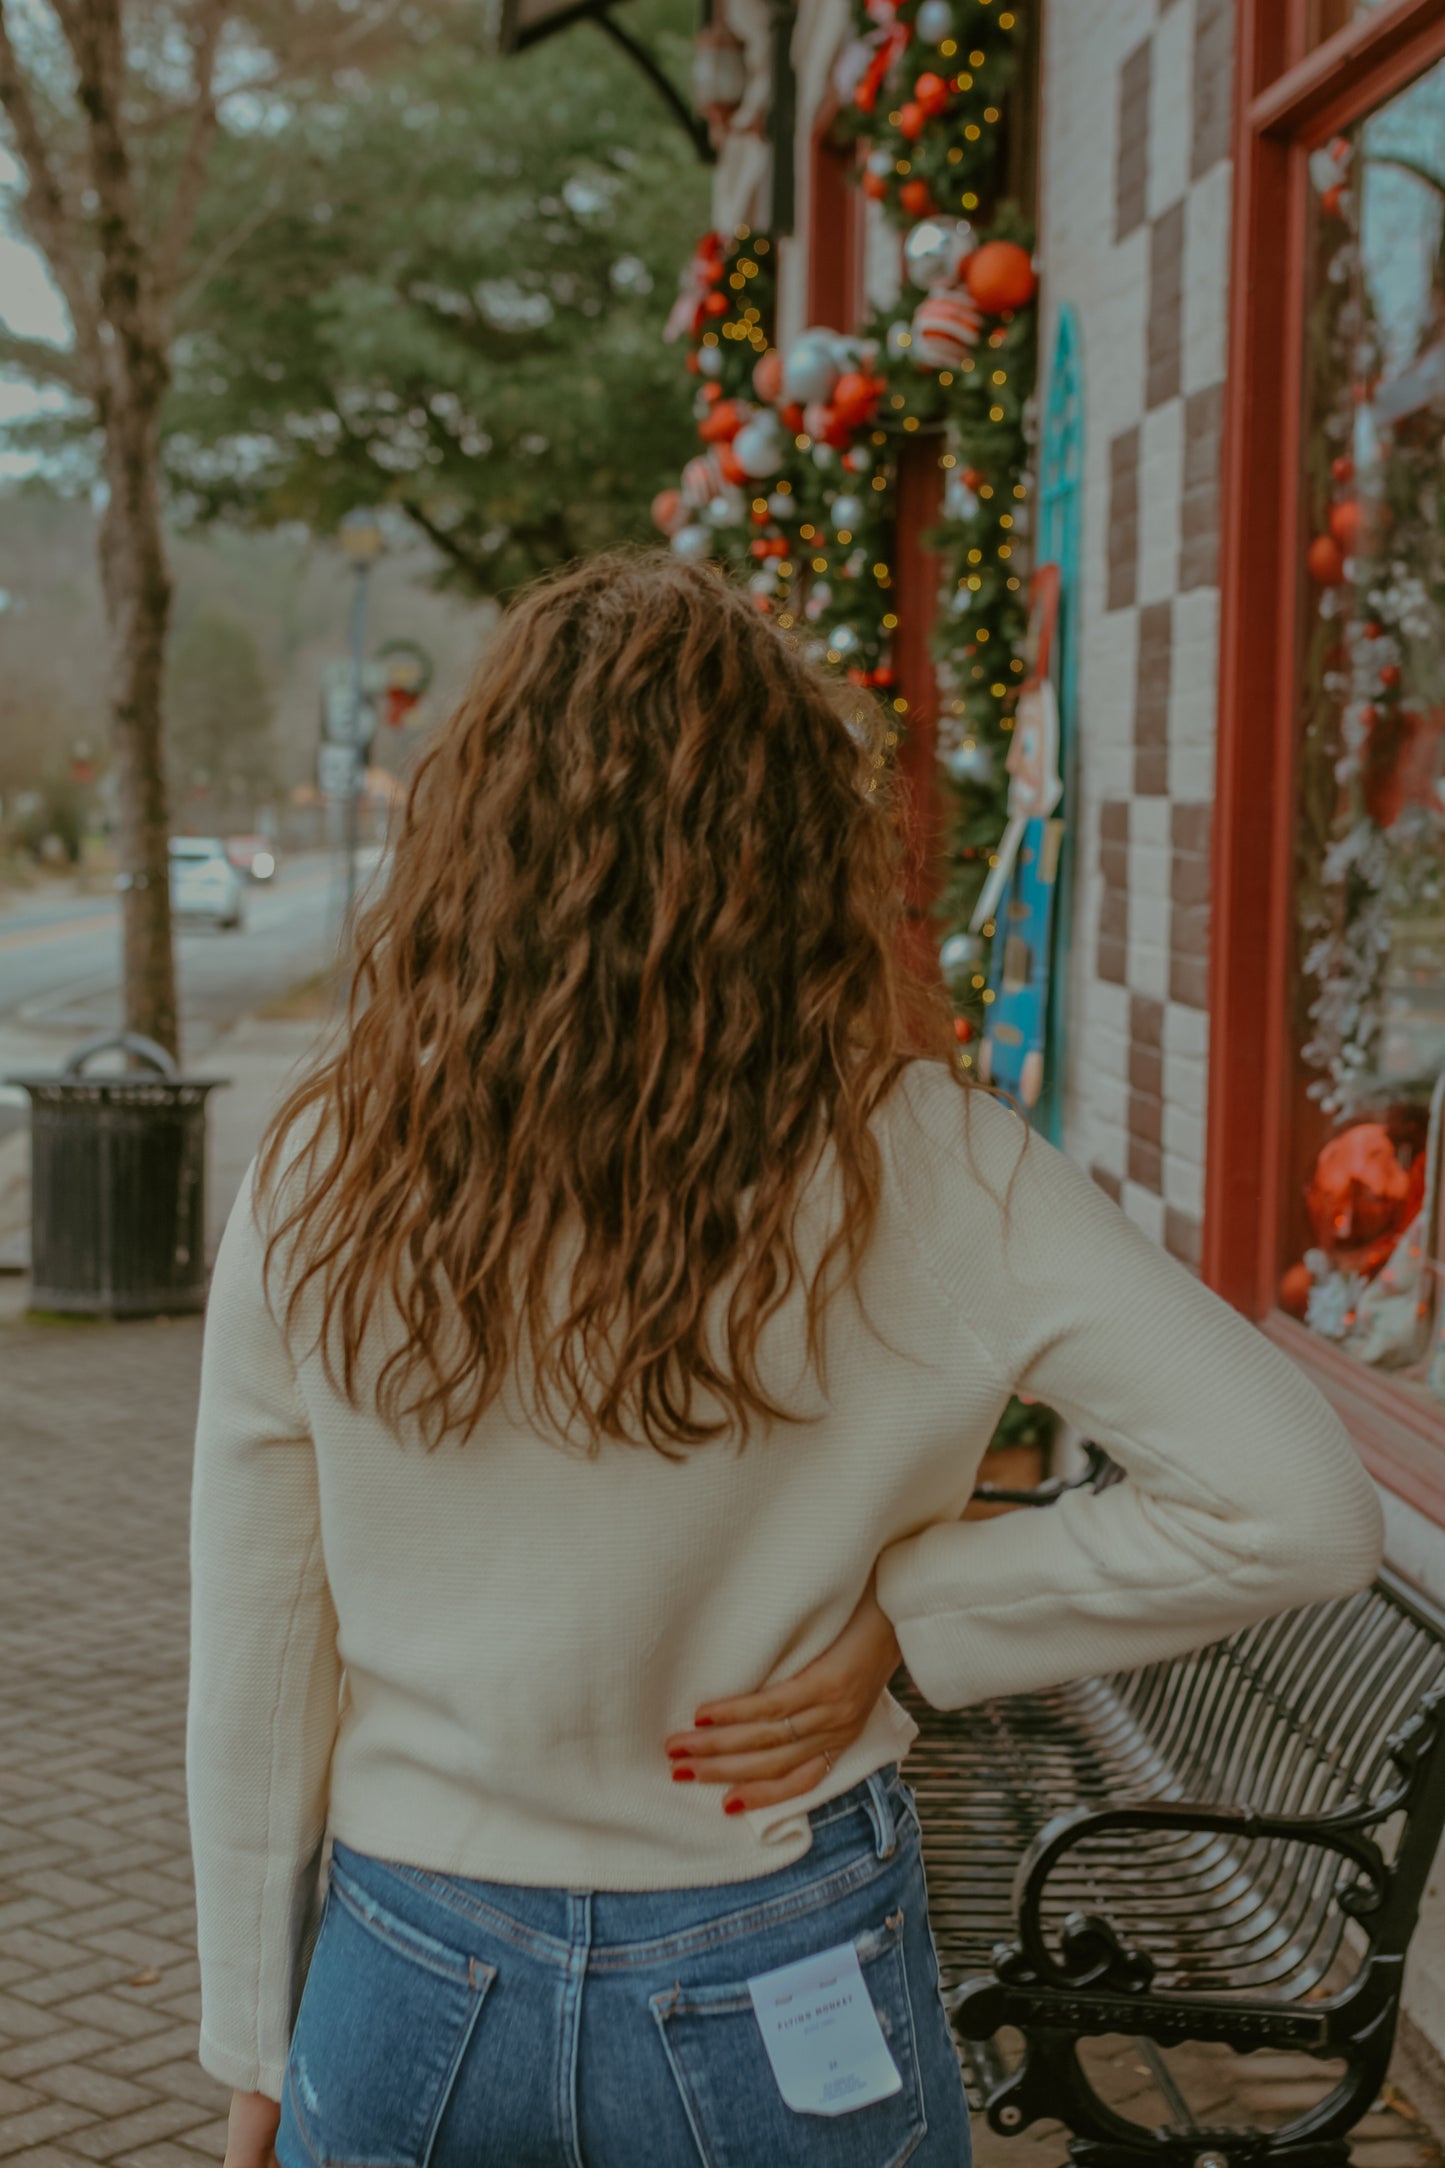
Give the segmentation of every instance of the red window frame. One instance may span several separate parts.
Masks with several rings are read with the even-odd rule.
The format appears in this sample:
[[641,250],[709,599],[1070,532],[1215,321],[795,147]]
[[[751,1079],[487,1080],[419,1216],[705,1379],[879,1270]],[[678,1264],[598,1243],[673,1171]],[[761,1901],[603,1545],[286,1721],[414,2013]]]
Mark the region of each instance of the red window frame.
[[1296,638],[1302,509],[1300,488],[1309,152],[1445,56],[1445,0],[1391,0],[1309,51],[1309,0],[1238,0],[1233,234],[1222,522],[1223,591],[1210,983],[1210,1058],[1202,1277],[1299,1359],[1345,1419],[1367,1464],[1388,1488],[1445,1525],[1445,1420],[1321,1340],[1275,1307],[1297,1086],[1286,999],[1295,962],[1292,884],[1298,716]]

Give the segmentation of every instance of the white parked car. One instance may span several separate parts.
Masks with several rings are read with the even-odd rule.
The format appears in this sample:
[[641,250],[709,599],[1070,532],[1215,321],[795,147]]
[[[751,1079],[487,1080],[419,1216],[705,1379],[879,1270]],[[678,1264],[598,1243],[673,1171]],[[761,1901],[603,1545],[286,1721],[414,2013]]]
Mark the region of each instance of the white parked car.
[[170,882],[172,914],[178,923],[208,923],[226,930],[239,930],[243,923],[244,877],[230,861],[224,843],[218,839],[174,837],[170,840]]

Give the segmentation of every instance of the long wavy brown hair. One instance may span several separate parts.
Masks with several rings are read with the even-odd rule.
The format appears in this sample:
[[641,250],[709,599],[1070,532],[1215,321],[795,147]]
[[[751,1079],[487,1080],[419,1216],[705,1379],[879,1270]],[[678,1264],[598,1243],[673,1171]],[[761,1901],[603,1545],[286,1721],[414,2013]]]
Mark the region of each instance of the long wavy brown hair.
[[[269,1257],[287,1245],[286,1327],[313,1281],[325,1292],[321,1338],[333,1380],[356,1403],[364,1342],[382,1304],[394,1305],[403,1327],[373,1389],[386,1419],[417,1424],[427,1443],[470,1434],[521,1354],[530,1356],[533,1411],[582,1422],[590,1451],[607,1436],[673,1453],[759,1419],[802,1421],[767,1393],[758,1372],[759,1335],[801,1278],[795,1212],[826,1144],[835,1152],[842,1208],[807,1289],[807,1355],[824,1380],[823,1309],[858,1276],[877,1220],[883,1171],[872,1119],[909,1059],[932,1054],[959,1077],[947,995],[904,962],[901,823],[878,710],[818,673],[778,629],[715,571],[654,553],[604,555],[530,587],[509,607],[458,708],[417,767],[386,882],[359,922],[346,1032],[280,1108],[264,1143],[257,1189],[276,1195]],[[705,1329],[710,1301],[727,1287],[723,1347]],[[698,1413],[699,1386],[722,1412]]]

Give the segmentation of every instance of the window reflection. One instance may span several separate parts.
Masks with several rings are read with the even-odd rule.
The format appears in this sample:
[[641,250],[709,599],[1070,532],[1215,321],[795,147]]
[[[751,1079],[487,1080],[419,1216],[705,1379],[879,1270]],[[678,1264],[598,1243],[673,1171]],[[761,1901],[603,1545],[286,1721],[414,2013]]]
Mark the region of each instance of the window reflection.
[[1311,158],[1313,239],[1306,370],[1304,511],[1308,520],[1302,638],[1303,724],[1299,807],[1297,1044],[1300,1064],[1290,1242],[1280,1299],[1314,1330],[1365,1362],[1404,1371],[1418,1389],[1445,1400],[1445,1312],[1438,1300],[1436,1199],[1445,1099],[1445,917],[1445,309],[1445,63]]

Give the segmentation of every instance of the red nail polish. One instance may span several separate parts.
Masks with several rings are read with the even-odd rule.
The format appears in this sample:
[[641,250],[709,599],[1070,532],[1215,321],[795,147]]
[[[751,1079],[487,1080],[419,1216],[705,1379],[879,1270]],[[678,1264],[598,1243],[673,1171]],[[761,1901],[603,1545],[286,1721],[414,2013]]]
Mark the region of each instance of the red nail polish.
[[744,1811],[744,1803],[739,1799],[724,1800],[724,1812],[730,1815],[734,1815]]
[[695,1716],[694,1723],[694,1728],[708,1728],[712,1726],[714,1721],[711,1717],[703,1715]]
[[674,1766],[672,1773],[673,1782],[679,1782],[694,1781],[695,1773],[690,1767],[682,1766]]
[[689,1750],[684,1746],[667,1748],[669,1758],[675,1760],[686,1757]]

